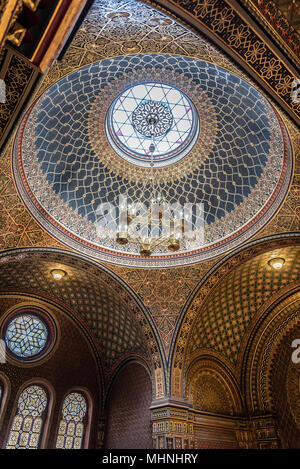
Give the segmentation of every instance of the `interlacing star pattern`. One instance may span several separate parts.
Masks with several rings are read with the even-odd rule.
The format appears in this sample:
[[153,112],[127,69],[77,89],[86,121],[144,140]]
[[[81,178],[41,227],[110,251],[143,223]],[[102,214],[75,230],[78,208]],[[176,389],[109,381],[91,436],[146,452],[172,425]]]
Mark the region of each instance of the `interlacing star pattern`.
[[46,326],[42,320],[35,316],[27,314],[23,314],[17,316],[11,320],[7,328],[5,336],[6,343],[9,349],[18,357],[25,358],[31,357],[41,352],[44,348],[47,341],[48,335]]

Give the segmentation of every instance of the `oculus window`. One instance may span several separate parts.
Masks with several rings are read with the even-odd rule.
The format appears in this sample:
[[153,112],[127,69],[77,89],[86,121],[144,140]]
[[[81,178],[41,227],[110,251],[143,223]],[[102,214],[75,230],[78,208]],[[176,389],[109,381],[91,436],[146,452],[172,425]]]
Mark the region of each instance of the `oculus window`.
[[181,91],[173,86],[161,83],[141,83],[124,90],[112,103],[106,117],[106,133],[111,144],[118,154],[131,163],[142,166],[148,166],[150,162],[150,156],[149,147],[153,137],[155,145],[154,160],[157,165],[163,166],[179,160],[192,148],[198,135],[199,123],[197,112],[191,100]]

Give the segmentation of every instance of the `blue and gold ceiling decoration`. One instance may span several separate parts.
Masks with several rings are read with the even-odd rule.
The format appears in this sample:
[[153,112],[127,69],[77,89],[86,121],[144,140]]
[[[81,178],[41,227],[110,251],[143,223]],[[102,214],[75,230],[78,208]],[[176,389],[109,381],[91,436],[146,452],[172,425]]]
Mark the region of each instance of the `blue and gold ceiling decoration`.
[[[69,73],[91,63],[113,57],[141,52],[143,54],[155,53],[180,54],[213,63],[247,80],[250,79],[242,72],[240,67],[201,34],[195,34],[180,23],[177,16],[168,17],[160,11],[137,1],[119,0],[96,0],[82,26],[74,38],[62,60],[56,62],[45,77],[38,92],[39,95]],[[196,265],[173,269],[164,268],[160,269],[129,268],[111,264],[110,268],[128,283],[149,310],[162,338],[167,354],[171,342],[176,324],[187,299],[197,284],[220,258],[219,257]],[[51,236],[38,224],[27,210],[14,185],[11,170],[11,151],[9,147],[7,152],[1,157],[0,178],[0,245],[2,250],[37,246],[70,249]],[[300,141],[296,127],[275,105],[287,127],[292,141],[296,162],[293,184],[281,208],[263,229],[254,235],[254,239],[299,229],[299,160]],[[213,277],[212,284],[216,281]]]
[[[186,265],[220,255],[244,242],[261,228],[276,212],[283,202],[289,186],[292,168],[291,149],[287,132],[279,115],[264,97],[250,84],[236,75],[216,65],[192,58],[171,55],[142,54],[103,60],[82,68],[65,77],[49,88],[33,105],[24,118],[16,139],[14,155],[14,173],[16,183],[25,204],[36,220],[53,236],[70,247],[100,260],[129,266],[162,267]],[[151,192],[144,186],[149,176],[148,164],[136,165],[111,145],[107,117],[116,98],[125,91],[142,83],[163,84],[184,93],[194,106],[199,125],[198,135],[190,151],[180,154],[180,144],[173,159],[170,155],[165,166],[154,160],[155,173],[161,189],[170,203],[178,202],[182,205],[203,203],[205,216],[205,241],[203,245],[187,242],[175,255],[158,248],[150,259],[139,258],[137,246],[130,244],[120,248],[113,237],[97,231],[97,209],[100,203],[111,203],[117,206],[119,194],[129,194],[133,199],[148,204]],[[131,113],[141,104],[136,102],[132,108]]]

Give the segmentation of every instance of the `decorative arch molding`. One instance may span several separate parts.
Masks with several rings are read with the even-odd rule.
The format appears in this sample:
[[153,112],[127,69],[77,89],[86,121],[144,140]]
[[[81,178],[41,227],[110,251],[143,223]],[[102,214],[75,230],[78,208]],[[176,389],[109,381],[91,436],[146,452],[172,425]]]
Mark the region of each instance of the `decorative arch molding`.
[[[97,380],[99,384],[99,389],[101,393],[101,398],[100,400],[103,406],[104,396],[105,382],[103,368],[103,358],[99,347],[93,333],[75,310],[70,308],[57,298],[48,296],[45,296],[34,294],[30,291],[26,291],[10,292],[8,293],[0,291],[0,298],[16,299],[15,305],[9,309],[5,315],[9,314],[10,310],[13,310],[17,308],[30,305],[37,308],[46,308],[47,310],[52,308],[67,316],[78,328],[88,342],[91,353],[95,360],[97,366],[98,372]],[[46,355],[39,364],[43,363],[49,359],[57,349],[57,344],[55,344],[49,355]]]
[[[287,400],[289,407],[290,412],[297,427],[300,431],[300,375],[299,364],[295,365],[291,363],[288,369],[287,374],[286,384],[287,396]],[[297,334],[298,336],[298,331]],[[298,339],[299,335],[297,338]]]
[[[137,323],[145,339],[145,345],[149,351],[151,366],[156,371],[155,376],[161,377],[159,385],[156,385],[156,398],[163,397],[166,388],[164,371],[165,365],[165,358],[160,338],[152,318],[149,312],[137,295],[133,291],[121,278],[104,266],[88,258],[79,254],[67,252],[63,250],[48,248],[25,248],[7,251],[0,253],[0,265],[2,266],[9,262],[24,262],[24,260],[29,259],[33,262],[37,259],[44,262],[53,262],[64,265],[83,270],[90,276],[100,281],[110,289],[114,288],[118,295],[126,306],[128,311],[133,317]],[[49,294],[50,301],[57,301],[56,297],[52,298]],[[23,293],[28,294],[24,290]]]
[[170,378],[170,386],[172,397],[182,397],[184,373],[183,372],[185,365],[188,340],[194,325],[197,321],[202,307],[217,284],[236,268],[250,259],[260,254],[280,248],[300,245],[300,233],[284,233],[280,235],[270,236],[250,242],[227,255],[211,268],[195,288],[186,303],[182,311],[174,333],[170,349],[170,356],[169,361],[171,369]]
[[[291,289],[281,292],[265,305],[264,309],[261,313],[259,318],[249,334],[247,346],[244,356],[244,360],[241,372],[242,380],[242,389],[245,396],[246,405],[249,413],[265,413],[274,411],[274,403],[271,380],[277,354],[281,345],[287,336],[294,330],[300,328],[300,282]],[[293,350],[291,347],[291,356]]]
[[[299,126],[300,121],[299,117],[300,105],[292,101],[292,82],[298,78],[297,71],[299,64],[299,57],[292,52],[293,48],[289,48],[289,54],[286,53],[286,46],[283,40],[279,40],[280,47],[285,51],[284,55],[276,45],[275,35],[272,35],[272,42],[257,23],[253,21],[246,11],[233,0],[197,0],[193,1],[185,0],[139,0],[167,14],[191,28],[196,32],[204,34],[242,66],[245,70],[249,74],[274,98]],[[265,27],[268,32],[269,24],[265,21]],[[288,62],[287,55],[291,58]]]
[[109,382],[107,386],[105,398],[105,408],[107,405],[111,391],[115,381],[118,376],[123,370],[125,368],[130,365],[135,364],[143,367],[147,371],[152,387],[152,397],[154,400],[156,395],[155,380],[155,371],[149,367],[149,363],[147,363],[144,357],[140,357],[136,355],[132,355],[132,356],[124,358],[114,370],[110,378]]
[[280,305],[283,300],[288,298],[300,289],[300,282],[296,281],[288,285],[275,294],[264,303],[261,308],[258,309],[256,317],[252,321],[250,326],[243,339],[241,347],[241,353],[237,364],[236,371],[237,376],[241,377],[242,390],[243,392],[244,388],[243,375],[245,371],[245,363],[247,362],[252,344],[254,339],[254,336],[259,333],[260,328],[265,319],[269,317],[269,313],[276,307]]
[[[203,350],[193,361],[187,369],[186,371],[185,386],[184,392],[186,400],[191,400],[192,388],[193,382],[197,382],[197,378],[203,374],[208,376],[214,379],[218,382],[223,395],[223,401],[226,401],[229,412],[229,415],[241,415],[243,412],[243,406],[241,394],[238,384],[234,376],[233,372],[227,364],[215,354],[210,351],[206,353]],[[209,410],[213,411],[213,409],[196,409],[199,410]]]

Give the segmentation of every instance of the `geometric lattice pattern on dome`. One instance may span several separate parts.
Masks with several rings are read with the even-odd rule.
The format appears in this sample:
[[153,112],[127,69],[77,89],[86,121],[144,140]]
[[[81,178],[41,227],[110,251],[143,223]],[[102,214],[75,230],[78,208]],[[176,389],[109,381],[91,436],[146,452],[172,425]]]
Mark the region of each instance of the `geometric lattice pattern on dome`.
[[47,406],[47,397],[45,391],[39,386],[33,385],[26,388],[21,394],[18,401],[18,412],[13,421],[6,449],[37,449],[41,433],[43,422],[43,415]]
[[[204,161],[199,162],[199,167],[185,178],[183,174],[183,187],[176,180],[161,184],[161,189],[169,203],[178,202],[183,206],[186,201],[195,204],[203,201],[206,221],[209,225],[224,217],[242,203],[254,189],[263,173],[267,162],[270,148],[270,124],[260,94],[238,77],[230,75],[226,71],[218,70],[219,80],[213,87],[209,78],[216,68],[210,64],[203,64],[199,70],[202,88],[206,85],[206,89],[214,100],[219,114],[219,136],[211,156]],[[39,162],[48,184],[74,211],[78,210],[82,222],[85,216],[93,224],[97,218],[96,209],[99,197],[103,203],[110,202],[117,206],[120,193],[128,193],[134,199],[147,204],[147,191],[143,191],[139,185],[130,182],[130,177],[120,179],[116,173],[104,168],[89,146],[85,120],[98,89],[116,73],[111,70],[112,66],[118,67],[116,72],[123,73],[122,59],[110,59],[111,64],[106,71],[108,77],[104,80],[101,76],[101,63],[76,71],[72,75],[77,88],[67,89],[66,78],[60,81],[47,91],[47,96],[42,103],[35,128],[35,145]],[[170,57],[164,59],[170,66],[177,62],[183,73],[191,73],[192,66],[198,63],[186,57],[177,58]],[[46,211],[50,210],[51,200],[39,182],[37,198],[42,202]],[[219,225],[213,234],[207,227],[206,234],[209,242],[217,241],[221,229]],[[264,192],[260,191],[260,198],[264,198],[272,192],[271,184],[264,184]],[[280,149],[282,136],[276,124],[276,146]],[[79,100],[79,85],[89,90],[84,96],[84,100]],[[143,57],[137,57],[136,65],[143,66]],[[256,212],[248,203],[246,213]],[[159,57],[152,55],[153,65],[158,62]],[[48,134],[58,120],[60,125]],[[128,57],[126,62],[128,67],[133,58]],[[236,89],[235,94],[227,84],[230,78],[232,90]],[[239,126],[235,113],[239,109]],[[64,109],[65,104],[70,115],[66,116]],[[72,114],[72,122],[67,122]],[[53,204],[53,209],[57,211],[57,206]],[[37,174],[35,165],[33,175]],[[197,73],[191,77],[197,79]],[[149,150],[149,139],[146,144]],[[33,129],[29,129],[31,137]],[[64,216],[59,214],[60,220]],[[53,134],[55,141],[51,140]]]
[[80,393],[76,392],[72,392],[64,400],[62,412],[62,419],[60,423],[56,445],[56,448],[67,449],[80,449],[82,445],[82,441],[84,433],[84,427],[83,420],[87,411],[87,404],[84,396]]
[[[291,148],[284,142],[285,130],[272,106],[253,86],[234,74],[215,65],[187,57],[153,54],[141,54],[107,59],[79,69],[50,87],[35,104],[20,127],[14,154],[15,179],[24,202],[42,224],[46,223],[51,233],[60,240],[75,249],[87,254],[92,252],[97,258],[122,265],[158,266],[185,265],[221,254],[243,242],[267,222],[276,212],[288,187],[291,167],[288,157]],[[118,99],[131,88],[142,80],[144,84],[167,83],[172,88],[182,90],[194,105],[197,126],[193,148],[185,154],[189,144],[174,157],[169,154],[165,160],[161,157],[153,161],[161,194],[171,203],[204,204],[205,243],[184,241],[176,258],[161,246],[157,247],[149,259],[140,258],[138,248],[132,242],[120,247],[111,234],[115,229],[108,224],[104,229],[100,223],[99,207],[118,207],[120,194],[128,194],[128,198],[149,206],[151,197],[148,175],[149,157],[132,155],[124,150],[116,150],[109,138],[109,114]]]
[[[194,118],[193,105],[186,95],[175,88],[165,84],[155,83],[144,83],[131,87],[120,94],[111,107],[109,115],[110,120],[109,135],[120,149],[127,152],[134,157],[141,157],[146,160],[150,160],[149,147],[149,138],[152,133],[139,130],[136,124],[138,119],[145,110],[144,108],[151,105],[160,105],[160,108],[155,111],[157,115],[158,119],[157,125],[153,126],[155,142],[154,160],[166,159],[167,155],[175,156],[185,147],[185,143],[193,131],[194,125]],[[164,126],[163,121],[166,121]]]
[[271,256],[271,252],[267,252],[247,261],[239,266],[223,278],[206,299],[204,304],[200,307],[201,321],[195,321],[189,340],[188,351],[189,359],[202,349],[211,349],[225,356],[236,367],[240,354],[240,348],[246,332],[254,318],[256,313],[263,305],[268,300],[275,294],[288,285],[298,281],[300,268],[300,248],[296,246],[292,248],[288,247],[277,251],[285,260],[285,268],[278,271],[269,267],[267,263]]
[[22,358],[26,358],[34,356],[40,353],[44,348],[47,341],[48,333],[45,325],[38,317],[27,314],[22,314],[11,320],[7,328],[5,335],[5,340],[8,348],[16,355]]

